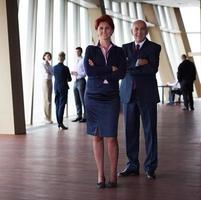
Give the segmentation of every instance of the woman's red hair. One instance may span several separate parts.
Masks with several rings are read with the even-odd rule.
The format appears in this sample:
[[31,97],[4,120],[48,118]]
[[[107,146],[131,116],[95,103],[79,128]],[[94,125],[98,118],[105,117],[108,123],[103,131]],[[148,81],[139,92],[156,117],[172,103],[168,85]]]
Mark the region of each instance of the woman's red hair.
[[112,18],[108,15],[104,15],[96,19],[95,24],[95,30],[97,30],[99,25],[101,22],[105,22],[109,24],[113,31],[114,29],[114,24]]

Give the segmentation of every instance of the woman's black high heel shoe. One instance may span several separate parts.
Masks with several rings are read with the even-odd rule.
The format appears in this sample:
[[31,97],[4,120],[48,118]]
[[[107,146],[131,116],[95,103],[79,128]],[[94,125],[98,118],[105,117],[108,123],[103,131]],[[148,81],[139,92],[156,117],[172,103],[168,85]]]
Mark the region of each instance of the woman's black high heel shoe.
[[64,130],[67,130],[69,128],[63,125],[64,124],[59,124],[58,126],[59,130],[60,128]]
[[106,184],[105,186],[105,179],[104,177],[102,181],[97,183],[96,186],[97,189],[101,189],[105,188]]
[[117,182],[111,182],[109,181],[106,185],[107,188],[116,188],[117,186]]

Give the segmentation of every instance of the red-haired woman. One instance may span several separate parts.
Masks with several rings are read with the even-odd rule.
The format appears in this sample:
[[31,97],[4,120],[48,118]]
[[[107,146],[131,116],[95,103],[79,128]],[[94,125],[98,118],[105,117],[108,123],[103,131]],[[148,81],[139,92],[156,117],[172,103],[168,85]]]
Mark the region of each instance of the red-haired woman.
[[[126,71],[126,60],[122,48],[118,47],[111,42],[111,37],[114,31],[114,24],[112,19],[109,15],[105,15],[95,20],[95,27],[99,40],[96,46],[91,45],[87,47],[84,60],[85,71],[88,76],[85,97],[85,101],[87,117],[87,133],[93,136],[93,150],[98,172],[97,188],[103,188],[107,187],[112,188],[117,187],[117,174],[118,152],[119,151],[118,146],[117,134],[119,113],[120,109],[119,84],[120,79],[124,78]],[[104,138],[107,144],[110,167],[110,175],[108,183],[105,185],[104,160]]]

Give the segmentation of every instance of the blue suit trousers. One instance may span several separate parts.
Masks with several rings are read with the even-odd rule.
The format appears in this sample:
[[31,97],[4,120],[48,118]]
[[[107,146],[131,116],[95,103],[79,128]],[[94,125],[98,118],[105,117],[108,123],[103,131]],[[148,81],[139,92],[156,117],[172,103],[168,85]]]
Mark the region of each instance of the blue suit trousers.
[[132,94],[132,95],[131,99],[129,103],[124,103],[123,106],[125,121],[126,144],[126,148],[128,160],[127,167],[134,170],[139,170],[140,165],[139,162],[139,156],[140,122],[140,116],[143,125],[144,133],[145,144],[146,154],[146,158],[144,164],[144,169],[145,171],[154,172],[157,167],[158,160],[157,155],[157,104],[155,103],[149,102],[147,103],[143,102],[143,103],[139,101],[139,99]]
[[57,90],[56,92],[55,90],[55,97],[56,111],[56,115],[57,121],[59,125],[63,124],[63,117],[65,106],[65,105],[67,102],[67,98],[68,92],[67,90],[61,91]]

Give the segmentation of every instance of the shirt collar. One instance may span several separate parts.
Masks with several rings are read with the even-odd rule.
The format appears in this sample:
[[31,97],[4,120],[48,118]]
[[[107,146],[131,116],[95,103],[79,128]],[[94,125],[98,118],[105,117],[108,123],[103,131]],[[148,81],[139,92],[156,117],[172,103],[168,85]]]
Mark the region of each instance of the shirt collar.
[[[96,45],[96,46],[100,47],[100,41],[98,41]],[[109,47],[111,48],[113,46],[115,46],[115,43],[114,45],[111,41],[110,44],[111,45],[113,45]]]
[[81,60],[83,57],[82,56],[78,56],[77,59],[77,60]]
[[146,37],[142,42],[138,43],[134,42],[136,47],[136,45],[140,45],[140,49],[146,40]]

